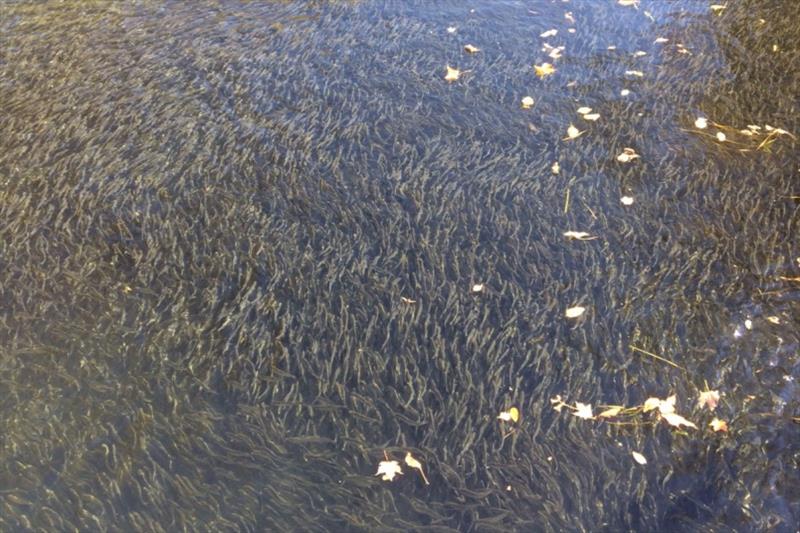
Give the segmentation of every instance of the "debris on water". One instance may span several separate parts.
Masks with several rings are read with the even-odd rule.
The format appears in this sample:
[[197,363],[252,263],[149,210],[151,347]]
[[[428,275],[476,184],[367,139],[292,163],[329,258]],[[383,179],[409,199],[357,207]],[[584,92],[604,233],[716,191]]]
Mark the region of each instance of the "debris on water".
[[552,75],[556,70],[552,64],[546,62],[539,65],[534,65],[535,72],[538,77],[543,78],[549,75]]
[[576,402],[576,409],[572,414],[577,417],[587,419],[594,419],[594,416],[592,412],[592,408],[591,404],[585,404],[580,402]]
[[709,424],[713,431],[718,432],[728,432],[728,425],[726,421],[716,418],[714,418]]
[[708,127],[708,123],[707,118],[703,117],[699,117],[695,120],[694,124],[696,128],[700,129],[704,129]]
[[576,111],[577,113],[581,115],[585,115],[589,113],[591,113],[592,109],[590,107],[582,106],[584,107],[579,107]]
[[464,49],[466,52],[471,54],[476,53],[480,51],[480,48],[477,47],[471,44],[466,44],[465,46],[464,44]]
[[446,67],[446,73],[444,77],[445,80],[451,82],[458,80],[462,72],[459,70],[448,65]]
[[705,406],[711,411],[713,412],[717,406],[720,396],[719,392],[715,390],[708,390],[701,392],[698,398],[698,407],[701,408]]
[[405,459],[405,463],[410,467],[418,470],[422,477],[426,485],[430,484],[428,479],[425,474],[423,470],[422,465],[416,458],[414,458],[410,452],[407,452]]
[[616,159],[621,162],[626,163],[634,160],[640,157],[632,148],[627,147],[623,149],[623,152],[617,155]]
[[574,125],[570,124],[567,130],[567,136],[564,140],[574,139],[578,137],[584,133],[585,132],[577,129]]
[[647,463],[647,459],[641,453],[634,451],[632,451],[632,455],[634,459],[638,464],[642,465],[646,465]]
[[530,109],[534,104],[534,99],[530,96],[526,96],[521,99],[521,105],[523,109]]
[[586,308],[581,306],[573,306],[575,307],[568,308],[565,312],[565,318],[575,318],[579,317],[585,313]]
[[403,473],[398,461],[392,460],[387,460],[379,462],[378,470],[375,476],[382,475],[382,480],[392,482],[396,475],[402,475]]
[[517,407],[511,407],[508,411],[504,411],[499,414],[497,418],[503,421],[510,422],[508,421],[514,422],[518,422],[520,414]]
[[584,240],[593,240],[598,238],[596,237],[592,237],[589,233],[580,231],[567,231],[562,234],[569,239]]
[[475,293],[479,293],[483,291],[485,286],[483,285],[485,284],[482,283],[478,284],[474,284],[472,287],[472,292]]
[[541,39],[542,38],[546,38],[557,35],[558,31],[557,29],[550,29],[540,34]]

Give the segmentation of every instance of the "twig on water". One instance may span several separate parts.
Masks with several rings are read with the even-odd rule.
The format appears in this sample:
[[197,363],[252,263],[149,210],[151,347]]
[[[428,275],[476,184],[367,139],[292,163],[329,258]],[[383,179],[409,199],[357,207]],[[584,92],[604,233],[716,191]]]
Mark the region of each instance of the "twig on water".
[[660,361],[668,364],[674,367],[682,370],[687,371],[685,368],[669,360],[651,352],[645,350],[637,347],[633,345],[628,346],[633,350],[639,352],[654,358]]

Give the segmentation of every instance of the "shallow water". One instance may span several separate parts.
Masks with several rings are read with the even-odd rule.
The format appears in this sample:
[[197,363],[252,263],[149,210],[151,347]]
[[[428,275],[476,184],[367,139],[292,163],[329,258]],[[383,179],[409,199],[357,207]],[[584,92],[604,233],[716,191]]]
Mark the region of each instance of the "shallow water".
[[[732,133],[725,143],[692,125],[698,115],[739,129],[751,124],[800,132],[798,2],[736,0],[717,16],[700,0],[642,1],[638,9],[603,0],[471,3],[455,2],[141,2],[3,2],[0,6],[0,425],[0,530],[486,531],[795,531],[800,523],[800,392],[800,233],[797,140],[785,134],[756,151],[763,138]],[[599,405],[634,404],[675,393],[679,411],[700,428],[677,431],[647,415],[632,426],[580,419],[551,408],[553,396]],[[408,450],[423,462],[430,486],[410,469],[390,484],[373,475],[385,453],[399,460]],[[695,404],[705,385],[724,394],[714,415]],[[495,418],[512,404],[523,414],[513,431]],[[455,83],[444,82],[445,64],[467,71]],[[531,66],[554,62],[556,74],[539,79]],[[566,47],[560,60],[549,60],[542,43]],[[715,415],[730,423],[727,435],[707,428]],[[628,146],[642,157],[627,165],[615,159]],[[589,231],[596,240],[567,241],[567,230]],[[578,320],[565,320],[564,311],[575,304],[588,308]],[[602,118],[585,122],[574,110],[589,105]],[[677,368],[633,349],[631,345],[669,359]],[[570,122],[586,132],[564,141]],[[519,108],[525,94],[537,101],[530,111]],[[646,466],[633,462],[632,450],[647,456]],[[468,42],[482,49],[472,56],[461,49]]]

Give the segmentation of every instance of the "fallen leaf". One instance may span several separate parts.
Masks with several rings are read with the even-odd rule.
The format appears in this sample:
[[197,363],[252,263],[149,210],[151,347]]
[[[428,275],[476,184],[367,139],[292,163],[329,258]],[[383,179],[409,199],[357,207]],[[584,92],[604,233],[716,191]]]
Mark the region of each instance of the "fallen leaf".
[[540,34],[540,38],[545,38],[549,37],[554,36],[558,33],[558,29],[550,29]]
[[580,402],[576,402],[576,410],[572,414],[575,416],[586,419],[593,419],[594,417],[592,413],[592,408],[590,404],[584,404]]
[[618,4],[622,6],[630,6],[637,7],[638,9],[639,1],[641,0],[618,0]]
[[776,325],[781,323],[780,318],[776,316],[769,316],[767,317],[766,317],[768,321]]
[[472,287],[472,291],[473,293],[477,293],[482,292],[484,288],[484,284],[474,284]]
[[721,142],[725,142],[727,138],[726,135],[722,132],[717,132],[716,135],[717,140]]
[[663,419],[667,421],[667,423],[675,427],[685,426],[697,429],[697,426],[693,423],[687,420],[681,416],[675,413],[662,413],[661,415]]
[[580,136],[580,135],[585,132],[578,130],[574,125],[570,124],[567,130],[567,139],[574,139]]
[[577,306],[569,308],[565,311],[565,316],[568,318],[575,318],[579,317],[584,314],[586,309],[581,306]]
[[725,9],[728,6],[724,5],[718,4],[713,4],[709,6],[709,7],[712,12],[718,13]]
[[642,57],[647,55],[647,53],[643,51],[640,50],[633,53],[634,57]]
[[643,465],[647,464],[647,460],[646,459],[641,453],[634,451],[632,451],[632,455],[635,461],[641,465]]
[[417,303],[415,302],[417,301],[406,297],[402,297],[400,298],[402,303],[411,304]]
[[622,410],[623,408],[619,406],[615,407],[613,407],[604,411],[597,415],[598,418],[609,418],[617,416]]
[[663,37],[659,37],[655,39],[654,43],[665,43],[669,41],[669,39]]
[[622,96],[626,96],[630,94],[630,90],[626,89],[622,89],[620,92],[621,97]]
[[629,162],[640,157],[632,148],[628,148],[624,148],[622,153],[617,156],[617,160],[624,163]]
[[591,113],[592,109],[589,107],[581,107],[577,109],[577,113],[583,115],[590,113]]
[[534,69],[537,76],[543,78],[554,73],[555,69],[552,64],[548,63],[544,63],[541,65],[534,65]]
[[590,114],[586,114],[581,117],[585,120],[590,121],[595,121],[599,119],[600,118],[600,114],[596,113],[588,113]]
[[400,467],[398,462],[394,460],[390,461],[380,461],[379,466],[376,476],[383,475],[382,480],[387,481],[392,481],[396,475],[402,475],[403,473]]
[[559,174],[560,170],[560,166],[558,162],[554,162],[551,168],[552,173],[555,174]]
[[659,405],[659,411],[664,414],[674,413],[675,409],[675,405],[677,397],[676,395],[672,395],[665,400],[661,401]]
[[558,412],[560,412],[562,408],[566,405],[563,401],[560,395],[557,395],[549,400],[554,409]]
[[643,405],[643,412],[648,412],[658,408],[661,402],[660,398],[652,397],[647,399]]
[[585,240],[592,240],[598,237],[591,237],[589,233],[577,231],[568,231],[563,233],[564,236],[570,239]]
[[503,411],[498,415],[498,419],[508,422],[509,421],[518,422],[520,414],[518,408],[512,407],[507,411]]
[[468,53],[476,53],[480,51],[480,49],[471,44],[467,44],[464,46],[464,50]]
[[447,71],[444,77],[445,80],[450,82],[458,80],[461,74],[460,70],[453,68],[448,65],[446,67]]
[[619,199],[623,205],[629,206],[633,204],[634,202],[634,198],[629,196],[623,196]]
[[645,74],[641,71],[637,70],[629,70],[625,71],[626,75],[638,77],[643,77],[644,75]]
[[572,23],[575,23],[575,20],[572,12],[565,12],[564,15],[565,19]]
[[698,398],[698,407],[701,408],[705,405],[709,410],[713,412],[717,405],[720,398],[720,395],[718,391],[706,390],[708,391],[701,392]]
[[714,418],[708,425],[716,432],[728,432],[728,426],[726,421],[718,419],[719,418]]
[[707,128],[708,124],[708,120],[704,117],[698,117],[695,121],[694,123],[695,127],[699,129],[703,129]]
[[521,104],[524,109],[528,109],[532,107],[534,104],[534,99],[530,96],[526,96],[521,99]]
[[407,451],[405,458],[405,463],[410,467],[418,470],[423,478],[424,482],[428,485],[430,484],[422,468],[422,464]]
[[455,33],[457,30],[457,28],[453,26],[451,26],[446,29],[446,31],[449,33]]

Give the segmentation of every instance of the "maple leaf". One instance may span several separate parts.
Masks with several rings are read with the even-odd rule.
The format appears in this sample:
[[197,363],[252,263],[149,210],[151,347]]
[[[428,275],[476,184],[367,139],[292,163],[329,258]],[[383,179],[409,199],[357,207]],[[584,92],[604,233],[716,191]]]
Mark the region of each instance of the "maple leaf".
[[717,405],[720,398],[720,395],[718,391],[714,391],[706,390],[708,391],[701,392],[698,398],[698,407],[702,408],[704,405],[708,407],[710,411],[714,411]]
[[592,409],[591,404],[585,404],[577,401],[575,405],[576,409],[572,414],[575,416],[586,419],[593,419],[594,417],[592,413]]
[[392,481],[397,474],[402,475],[403,473],[397,461],[391,460],[392,461],[386,460],[388,461],[380,461],[379,466],[376,476],[382,475],[382,480],[387,481]]
[[446,67],[447,72],[443,79],[450,82],[458,80],[461,74],[460,70],[453,68],[448,65]]
[[728,432],[728,426],[726,421],[718,419],[719,418],[714,418],[708,425],[716,432]]
[[554,68],[552,64],[548,63],[544,63],[541,65],[534,65],[534,69],[537,76],[543,78],[554,73],[556,69]]

